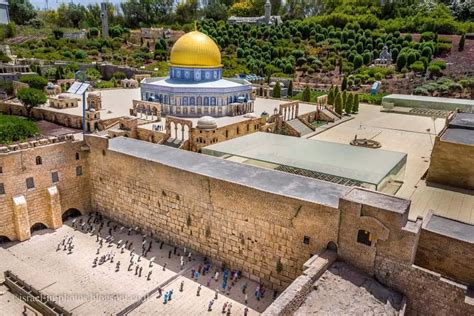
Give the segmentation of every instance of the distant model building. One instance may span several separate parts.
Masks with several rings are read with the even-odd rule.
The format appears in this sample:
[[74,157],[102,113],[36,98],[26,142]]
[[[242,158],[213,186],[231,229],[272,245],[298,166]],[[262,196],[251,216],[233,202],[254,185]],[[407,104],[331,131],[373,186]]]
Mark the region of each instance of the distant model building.
[[6,0],[0,0],[0,24],[7,24],[10,22],[8,5],[8,1]]
[[66,32],[63,34],[63,38],[66,39],[72,39],[77,40],[86,39],[87,37],[87,31],[83,29],[84,30],[70,32]]
[[259,25],[263,24],[272,25],[276,25],[282,23],[282,20],[280,16],[272,16],[271,13],[271,5],[270,0],[266,0],[265,7],[265,12],[264,16],[256,17],[241,17],[231,16],[228,20],[228,24],[255,24]]
[[243,79],[231,78],[222,78],[221,52],[215,42],[209,36],[197,31],[193,31],[182,36],[174,45],[171,51],[170,58],[169,77],[163,78],[145,78],[141,83],[141,92],[142,100],[161,103],[161,112],[167,115],[190,117],[199,117],[208,115],[213,117],[241,115],[253,111],[252,88],[251,83]]

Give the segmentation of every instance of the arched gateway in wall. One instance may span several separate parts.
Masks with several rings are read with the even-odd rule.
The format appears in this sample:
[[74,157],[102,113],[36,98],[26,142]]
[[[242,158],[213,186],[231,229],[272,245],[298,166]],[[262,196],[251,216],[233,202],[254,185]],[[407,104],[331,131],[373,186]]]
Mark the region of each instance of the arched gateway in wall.
[[38,231],[47,229],[48,228],[45,224],[41,223],[35,223],[35,224],[31,226],[30,231],[31,234],[33,234],[33,233]]
[[70,208],[63,213],[62,217],[62,221],[64,222],[72,218],[80,217],[82,215],[80,211],[74,208]]

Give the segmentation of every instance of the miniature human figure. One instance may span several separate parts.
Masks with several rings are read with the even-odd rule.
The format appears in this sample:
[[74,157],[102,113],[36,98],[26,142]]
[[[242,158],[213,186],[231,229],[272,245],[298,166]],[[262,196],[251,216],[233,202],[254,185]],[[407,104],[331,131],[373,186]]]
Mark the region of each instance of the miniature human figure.
[[215,281],[217,282],[218,280],[219,273],[217,270],[214,276]]
[[248,307],[245,307],[244,310],[244,316],[247,316],[248,314],[248,309],[249,311]]
[[225,302],[223,305],[222,310],[223,315],[226,311],[226,307],[227,309],[228,302]]
[[185,281],[181,281],[179,291],[182,292],[183,292],[184,282]]
[[200,284],[197,289],[197,291],[196,296],[200,296],[201,286]]
[[211,300],[209,303],[208,307],[208,311],[212,311],[212,305],[214,304],[214,300]]

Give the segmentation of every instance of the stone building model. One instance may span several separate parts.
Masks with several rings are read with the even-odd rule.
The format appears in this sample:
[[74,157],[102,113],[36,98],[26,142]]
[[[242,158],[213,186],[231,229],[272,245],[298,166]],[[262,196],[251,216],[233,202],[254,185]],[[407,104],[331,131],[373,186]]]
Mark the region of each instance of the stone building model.
[[144,101],[156,102],[161,104],[162,114],[183,117],[199,117],[207,115],[216,117],[241,115],[253,111],[252,86],[247,80],[235,78],[222,78],[221,52],[215,42],[209,36],[197,31],[192,31],[180,37],[173,47],[170,56],[169,78],[145,78],[141,83],[141,96]]
[[[52,229],[62,226],[62,215],[74,209],[83,214],[97,211],[127,226],[138,227],[162,240],[207,256],[217,264],[225,263],[230,269],[241,269],[244,275],[283,292],[263,315],[290,315],[297,309],[319,275],[321,269],[313,264],[329,252],[400,293],[405,297],[403,310],[408,314],[429,315],[473,315],[474,307],[469,286],[473,284],[474,236],[473,226],[453,221],[434,214],[412,221],[407,218],[411,201],[361,188],[352,188],[216,158],[123,137],[109,139],[95,135],[87,135],[83,141],[45,142],[34,145],[0,147],[0,238],[14,240],[30,239],[30,228],[38,223]],[[201,127],[212,125],[212,121],[202,121]]]

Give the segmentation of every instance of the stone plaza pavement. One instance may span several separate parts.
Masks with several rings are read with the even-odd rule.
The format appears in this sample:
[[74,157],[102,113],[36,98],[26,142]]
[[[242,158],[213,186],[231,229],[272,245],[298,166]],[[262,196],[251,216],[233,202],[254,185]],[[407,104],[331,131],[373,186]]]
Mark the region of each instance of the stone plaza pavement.
[[[113,235],[115,240],[109,244],[104,241],[98,256],[97,254],[98,244],[96,235],[72,229],[70,219],[65,225],[55,231],[45,230],[35,232],[30,240],[19,243],[9,243],[0,245],[0,283],[3,279],[3,271],[10,270],[30,285],[53,298],[59,304],[76,315],[116,314],[136,304],[136,308],[129,309],[130,314],[151,314],[174,315],[221,314],[222,306],[226,301],[232,304],[231,314],[242,315],[245,307],[241,288],[246,283],[247,287],[249,315],[256,315],[264,311],[272,302],[273,290],[266,289],[265,297],[257,302],[254,294],[258,284],[244,277],[238,280],[230,291],[230,295],[224,294],[222,288],[223,273],[220,266],[211,265],[211,272],[205,276],[201,275],[197,281],[191,279],[191,269],[198,269],[199,265],[204,263],[204,258],[196,254],[192,254],[190,262],[185,255],[184,268],[180,270],[180,261],[184,248],[177,248],[177,254],[173,255],[174,247],[164,244],[160,250],[161,241],[153,240],[151,252],[137,263],[137,253],[141,253],[142,235],[133,231],[128,236],[128,229],[123,229],[120,233],[119,224]],[[2,287],[0,291],[5,295],[0,295],[0,315],[15,315],[23,309],[23,303]],[[125,249],[123,254],[117,246],[119,240],[132,242],[135,249],[134,265],[128,272],[132,252]],[[57,251],[59,243],[66,237],[74,236],[72,243],[74,247],[71,254],[61,248]],[[113,263],[108,261],[93,268],[93,259],[109,253],[115,253]],[[164,293],[173,289],[172,300],[164,304],[163,297],[158,297],[158,287]],[[214,298],[216,288],[220,290],[211,312],[207,311],[209,301]],[[210,276],[214,276],[215,270],[219,271],[218,281],[212,280],[208,289],[207,285]],[[105,224],[100,234],[102,239],[108,235],[109,229]],[[141,277],[134,274],[137,265],[143,268]],[[153,293],[141,305],[136,303],[149,293]],[[196,296],[198,284],[202,284],[200,295]],[[116,272],[116,261],[120,261],[120,270]],[[179,290],[181,281],[184,281],[183,292]],[[152,271],[151,278],[147,280],[148,271]],[[155,258],[151,268],[149,260]],[[171,250],[171,260],[167,257]],[[166,264],[165,272],[162,268]],[[111,227],[117,224],[111,223]]]

